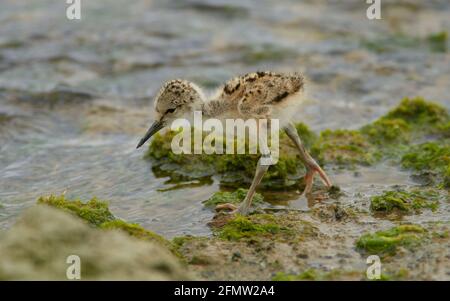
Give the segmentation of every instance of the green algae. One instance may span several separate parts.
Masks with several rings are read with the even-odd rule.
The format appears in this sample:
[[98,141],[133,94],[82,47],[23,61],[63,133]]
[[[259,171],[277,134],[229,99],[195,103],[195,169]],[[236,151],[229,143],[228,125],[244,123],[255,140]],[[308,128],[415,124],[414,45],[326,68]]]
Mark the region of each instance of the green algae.
[[424,208],[428,208],[434,211],[436,210],[439,204],[439,200],[440,196],[438,192],[432,191],[417,190],[410,191],[386,191],[381,195],[372,197],[370,207],[372,211],[381,212],[391,212],[396,209],[407,213],[420,210]]
[[426,100],[421,97],[411,98],[404,98],[397,107],[392,110],[386,115],[385,115],[384,119],[403,119],[409,124],[413,126],[417,129],[424,126],[436,126],[440,124],[448,122],[449,118],[449,114],[445,108],[435,103]]
[[426,230],[420,226],[410,224],[412,225],[400,225],[384,231],[379,231],[362,235],[356,242],[356,247],[369,253],[381,255],[394,255],[399,247],[413,248],[421,243],[424,237]]
[[430,134],[445,134],[450,118],[446,109],[439,105],[432,102],[427,101],[420,97],[414,98],[404,98],[399,105],[377,120],[361,128],[361,132],[368,137],[370,142],[382,148],[387,148],[389,152],[389,147],[398,147],[403,144],[407,144],[414,139],[418,139]]
[[382,147],[387,146],[390,144],[404,143],[408,143],[410,141],[411,131],[410,125],[403,119],[397,118],[381,118],[368,125],[364,126],[361,130],[362,133],[368,136],[369,141],[372,143]]
[[[232,192],[220,191],[215,193],[207,200],[203,202],[204,206],[209,207],[214,207],[221,204],[229,203],[237,205],[243,201],[249,189],[240,188]],[[261,204],[263,201],[263,196],[256,192],[252,201],[253,204]]]
[[[151,143],[144,157],[153,161],[154,165],[172,174],[171,176],[176,177],[180,175],[190,178],[197,178],[207,176],[211,176],[217,173],[222,175],[221,181],[225,186],[235,187],[247,183],[251,183],[260,154],[206,154],[203,152],[200,154],[174,154],[171,149],[171,144],[172,138],[178,133],[173,131],[169,131],[163,134],[156,134]],[[303,165],[298,158],[299,154],[289,139],[286,134],[281,133],[280,138],[280,155],[277,164],[270,166],[262,181],[261,186],[278,189],[297,184],[293,179],[298,179]],[[299,127],[309,140],[312,135],[304,124],[303,126]]]
[[302,220],[296,215],[292,213],[286,213],[281,215],[265,214],[254,214],[247,216],[238,215],[221,227],[212,228],[214,233],[219,239],[234,241],[241,240],[247,240],[258,241],[267,239],[291,243],[297,243],[304,240],[307,237],[317,237],[319,232],[312,224],[306,221]]
[[401,163],[404,168],[407,168],[422,172],[430,171],[436,173],[440,179],[443,187],[450,188],[450,143],[447,141],[442,141],[438,142],[428,142],[413,146],[413,147],[402,156]]
[[269,215],[259,215],[259,222],[255,222],[253,217],[252,219],[247,217],[238,215],[219,230],[218,237],[222,239],[229,240],[239,240],[245,238],[251,238],[256,236],[260,237],[278,233],[281,231],[285,231],[288,229],[283,229],[273,221],[273,216]]
[[181,256],[176,250],[175,246],[170,242],[161,236],[151,231],[145,229],[138,224],[128,223],[115,217],[109,210],[107,202],[101,201],[94,198],[85,203],[80,200],[69,200],[63,195],[58,196],[50,195],[51,196],[40,197],[37,202],[38,204],[42,204],[54,207],[75,215],[94,227],[105,230],[111,230],[115,229],[120,230],[138,239],[146,241],[153,241],[167,248],[176,256],[181,257]]
[[85,203],[79,200],[67,200],[64,195],[57,196],[52,195],[44,197],[40,197],[37,202],[39,204],[43,204],[58,208],[70,213],[74,214],[79,217],[86,221],[90,224],[94,226],[99,226],[103,223],[115,220],[115,218],[109,210],[107,203],[94,198]]
[[206,237],[201,237],[189,235],[187,235],[185,236],[174,237],[172,240],[172,244],[178,248],[181,247],[188,242],[197,241],[205,241],[209,239]]
[[436,52],[446,52],[447,50],[448,33],[445,31],[444,31],[432,34],[427,37],[427,42],[428,42],[431,49]]
[[317,280],[318,274],[317,276],[317,271],[313,269],[309,269],[299,274],[287,274],[282,272],[278,272],[272,279],[272,281],[289,281],[310,280]]
[[351,130],[324,130],[312,147],[312,154],[315,155],[321,164],[327,164],[348,165],[357,164],[370,165],[376,161],[377,155],[368,140],[359,131]]
[[122,220],[115,220],[102,223],[99,227],[106,230],[112,230],[116,229],[121,230],[136,238],[141,239],[139,240],[155,241],[159,243],[168,247],[171,247],[171,245],[166,239],[159,235],[146,229],[139,225],[134,223],[128,223]]

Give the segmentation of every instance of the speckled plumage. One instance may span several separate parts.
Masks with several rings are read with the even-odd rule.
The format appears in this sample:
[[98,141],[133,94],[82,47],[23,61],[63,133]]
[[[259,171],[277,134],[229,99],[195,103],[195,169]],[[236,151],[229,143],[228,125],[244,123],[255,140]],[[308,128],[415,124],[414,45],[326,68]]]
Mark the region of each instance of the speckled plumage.
[[[298,73],[288,74],[277,73],[265,71],[261,72],[250,73],[231,79],[221,88],[213,99],[206,106],[207,115],[214,116],[214,112],[219,111],[214,107],[225,107],[230,110],[237,110],[236,118],[271,118],[279,116],[271,116],[272,110],[274,106],[278,106],[292,96],[302,93],[304,88],[304,77]],[[213,112],[209,114],[208,109]]]
[[[274,107],[281,107],[283,103],[292,96],[301,94],[304,89],[304,79],[302,75],[298,73],[289,74],[277,73],[265,71],[245,74],[245,75],[233,78],[226,83],[221,87],[208,99],[204,95],[201,89],[194,84],[183,80],[171,80],[164,84],[156,97],[155,104],[156,113],[161,117],[166,114],[174,113],[174,115],[179,117],[189,111],[196,110],[201,110],[206,117],[219,117],[224,114],[230,117],[247,119],[248,118],[272,118],[278,116],[271,116]],[[180,112],[173,111],[174,109]]]

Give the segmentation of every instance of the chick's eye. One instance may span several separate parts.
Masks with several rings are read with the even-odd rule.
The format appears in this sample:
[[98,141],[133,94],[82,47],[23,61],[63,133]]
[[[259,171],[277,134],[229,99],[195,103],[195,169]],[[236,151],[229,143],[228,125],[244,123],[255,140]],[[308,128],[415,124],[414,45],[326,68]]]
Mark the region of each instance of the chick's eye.
[[176,108],[172,108],[170,109],[169,109],[165,112],[167,113],[171,113],[175,112]]

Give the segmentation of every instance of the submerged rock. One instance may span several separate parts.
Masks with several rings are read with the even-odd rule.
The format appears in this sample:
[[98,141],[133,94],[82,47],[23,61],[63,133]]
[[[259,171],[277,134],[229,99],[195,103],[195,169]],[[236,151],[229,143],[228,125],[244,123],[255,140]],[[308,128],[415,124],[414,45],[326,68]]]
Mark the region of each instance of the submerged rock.
[[437,143],[435,142],[428,142],[414,146],[402,156],[401,161],[403,167],[412,169],[421,173],[434,172],[438,177],[438,183],[440,182],[444,188],[450,188],[450,141],[444,141],[442,140]]
[[91,224],[95,226],[99,226],[104,223],[111,221],[116,219],[109,210],[107,203],[94,198],[85,203],[80,200],[67,200],[64,195],[57,196],[51,195],[44,197],[40,197],[37,202],[39,204],[43,204],[51,206],[65,211],[74,214],[79,217]]
[[[250,184],[253,178],[257,162],[260,154],[206,154],[202,152],[201,154],[174,154],[171,149],[171,141],[178,132],[170,131],[163,134],[156,134],[152,141],[146,154],[145,158],[152,160],[153,166],[170,173],[171,177],[178,178],[201,178],[217,174],[221,175],[221,180],[222,184],[232,187],[241,186],[243,183]],[[280,155],[278,163],[270,166],[260,186],[265,188],[278,189],[288,187],[298,188],[298,183],[302,173],[303,166],[299,158],[299,154],[297,150],[289,139],[284,133],[280,133]],[[309,132],[306,126],[297,126],[303,133]],[[313,137],[312,132],[309,137]]]
[[271,238],[269,239],[274,240],[292,243],[296,243],[302,240],[306,237],[316,237],[319,235],[319,231],[310,223],[302,219],[294,213],[274,214],[263,214],[260,213],[247,216],[238,215],[229,220],[222,226],[213,228],[213,231],[216,236],[221,239],[233,241],[242,240],[257,240]]
[[356,164],[369,165],[375,162],[375,151],[373,146],[369,142],[359,131],[345,130],[326,130],[321,133],[319,140],[312,146],[312,152],[318,159],[321,164],[328,164],[349,165]]
[[35,206],[27,211],[11,229],[0,235],[0,280],[67,280],[66,271],[70,264],[65,263],[69,255],[78,255],[81,263],[81,280],[182,280],[191,278],[176,257],[158,244],[153,242],[144,242],[117,231],[101,231],[88,226],[79,219],[65,212],[46,206]]

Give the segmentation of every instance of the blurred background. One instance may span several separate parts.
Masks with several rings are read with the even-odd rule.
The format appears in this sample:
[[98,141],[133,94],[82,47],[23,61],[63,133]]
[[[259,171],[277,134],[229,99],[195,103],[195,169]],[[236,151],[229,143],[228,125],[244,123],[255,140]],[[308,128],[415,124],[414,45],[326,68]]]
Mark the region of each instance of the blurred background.
[[32,204],[41,195],[66,193],[69,197],[89,198],[93,196],[108,200],[115,215],[140,224],[168,237],[184,234],[209,234],[206,224],[213,214],[202,209],[201,201],[219,189],[217,180],[201,186],[194,182],[181,189],[172,189],[163,176],[157,177],[152,173],[150,163],[142,159],[143,152],[135,150],[135,145],[150,123],[152,98],[165,80],[184,77],[207,89],[213,89],[233,76],[259,70],[303,72],[308,79],[306,90],[308,101],[296,121],[303,121],[316,131],[328,128],[357,128],[383,114],[405,97],[421,96],[450,107],[450,60],[448,34],[450,30],[450,2],[446,0],[430,0],[381,1],[382,20],[368,20],[365,13],[369,5],[360,0],[333,1],[203,0],[143,0],[135,1],[115,0],[81,1],[81,20],[67,20],[65,1],[43,0],[1,0],[0,8],[0,228],[7,228],[21,211]]

